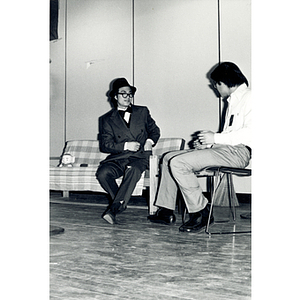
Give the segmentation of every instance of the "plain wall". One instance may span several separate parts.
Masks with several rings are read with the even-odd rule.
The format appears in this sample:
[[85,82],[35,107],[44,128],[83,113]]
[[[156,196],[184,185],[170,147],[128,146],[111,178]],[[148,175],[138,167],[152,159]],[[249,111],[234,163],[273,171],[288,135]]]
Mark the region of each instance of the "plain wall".
[[[219,130],[219,100],[210,88],[206,74],[218,61],[218,19],[217,0],[90,0],[86,1],[78,0],[67,1],[61,0],[59,14],[59,40],[50,44],[51,63],[50,68],[51,89],[50,102],[50,156],[60,156],[65,140],[82,139],[96,139],[98,131],[98,117],[110,109],[106,94],[109,89],[110,82],[117,77],[125,77],[138,88],[134,101],[138,105],[147,105],[161,130],[163,137],[183,137],[187,144],[193,132],[200,129]],[[251,71],[251,21],[250,0],[220,0],[221,15],[221,60],[230,60],[237,63],[250,81]],[[250,181],[243,178],[236,186],[237,192],[251,192]]]
[[49,108],[50,112],[49,118],[50,122],[49,130],[50,138],[50,157],[60,156],[65,140],[65,91],[66,87],[65,76],[65,66],[66,68],[65,59],[65,0],[60,0],[59,7],[58,30],[59,39],[57,40],[51,41],[49,47],[50,57],[49,62],[50,78],[49,76],[50,92]]
[[168,1],[152,0],[144,1],[140,0],[135,3],[136,16],[135,21],[136,28],[135,33],[135,82],[140,91],[135,98],[136,103],[147,105],[150,109],[153,116],[161,128],[162,136],[167,137],[182,137],[188,142],[191,138],[192,133],[201,129],[217,130],[219,122],[218,109],[218,99],[208,86],[209,82],[205,75],[218,60],[217,27],[217,10],[216,1],[206,0],[199,1],[193,0],[186,1],[176,0]]
[[68,50],[67,64],[68,68],[67,95],[67,126],[66,130],[67,140],[80,139],[97,139],[98,127],[98,117],[106,112],[111,108],[107,100],[106,94],[109,89],[109,85],[112,80],[117,77],[125,77],[132,82],[132,17],[131,0],[91,0],[87,1],[77,0],[68,1],[68,36],[67,40]]
[[[251,89],[251,0],[220,0],[220,9],[221,13],[220,17],[221,21],[220,23],[221,33],[221,61],[233,61],[238,65],[248,80]],[[251,178],[239,177],[234,176],[234,185],[237,192],[247,193],[251,193]],[[250,160],[250,167],[252,165]]]

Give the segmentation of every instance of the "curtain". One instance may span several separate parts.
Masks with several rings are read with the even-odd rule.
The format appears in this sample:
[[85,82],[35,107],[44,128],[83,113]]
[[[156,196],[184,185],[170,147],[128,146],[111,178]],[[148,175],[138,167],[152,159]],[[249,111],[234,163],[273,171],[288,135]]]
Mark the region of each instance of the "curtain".
[[58,39],[58,20],[59,0],[50,0],[50,41]]

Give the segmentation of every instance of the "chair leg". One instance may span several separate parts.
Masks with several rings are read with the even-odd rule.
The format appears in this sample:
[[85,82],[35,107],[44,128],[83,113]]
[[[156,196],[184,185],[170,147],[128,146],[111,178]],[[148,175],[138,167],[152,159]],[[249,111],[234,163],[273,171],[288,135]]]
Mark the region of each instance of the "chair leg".
[[[234,231],[226,232],[210,232],[208,231],[210,219],[214,201],[215,196],[215,192],[216,188],[214,188],[214,191],[212,199],[211,208],[210,210],[208,223],[206,228],[205,232],[210,235],[223,234],[246,234],[251,233],[251,230],[247,231],[240,231],[236,232],[235,229],[235,224],[234,227]],[[229,186],[228,185],[229,195],[229,203],[231,211],[233,213],[233,217],[235,221],[236,215],[235,206],[233,196],[232,196],[234,192],[232,176],[232,174],[227,174],[228,178],[228,182]],[[219,169],[217,172],[218,179],[219,179]],[[219,182],[218,180],[215,186],[218,186]],[[232,207],[233,205],[233,209],[232,211]]]
[[232,175],[231,173],[227,173],[228,185],[229,203],[230,208],[233,218],[234,222],[236,219],[236,212],[235,203],[233,196],[234,198],[234,193],[233,184]]
[[216,180],[218,182],[214,182],[213,187],[213,191],[211,195],[212,195],[211,198],[211,206],[210,208],[208,220],[205,231],[207,234],[211,234],[209,232],[209,226],[212,213],[215,197],[216,188],[218,187],[220,179],[219,172],[219,168],[215,174]]
[[177,197],[176,202],[177,200],[178,210],[178,214],[180,214],[182,218],[182,223],[185,223],[185,219],[188,212],[187,213],[187,208],[184,200],[182,195],[180,191],[178,189]]
[[234,222],[236,219],[236,213],[235,198],[234,200],[235,195],[235,191],[233,181],[232,174],[230,174],[231,186],[231,193],[232,199],[231,197],[234,209]]
[[214,188],[214,176],[209,176],[210,188],[210,192],[209,190],[210,194],[210,200],[212,201],[213,194]]
[[69,196],[69,191],[68,190],[64,190],[63,192],[63,196],[64,198],[68,198]]

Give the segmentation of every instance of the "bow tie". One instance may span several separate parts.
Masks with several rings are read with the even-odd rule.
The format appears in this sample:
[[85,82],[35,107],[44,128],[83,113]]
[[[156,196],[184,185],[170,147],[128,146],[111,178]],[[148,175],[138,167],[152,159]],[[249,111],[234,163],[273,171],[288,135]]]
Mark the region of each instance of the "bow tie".
[[127,127],[129,127],[130,115],[131,117],[132,110],[131,105],[129,108],[128,106],[126,110],[120,110],[120,109],[118,110],[119,114],[123,120],[124,120]]

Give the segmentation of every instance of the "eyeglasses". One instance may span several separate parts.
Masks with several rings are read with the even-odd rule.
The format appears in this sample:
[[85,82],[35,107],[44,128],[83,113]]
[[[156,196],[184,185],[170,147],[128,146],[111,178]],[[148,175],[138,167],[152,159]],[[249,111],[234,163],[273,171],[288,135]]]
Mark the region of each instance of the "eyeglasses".
[[119,93],[117,94],[122,95],[122,96],[125,100],[127,97],[132,98],[133,98],[133,94],[129,93],[129,94],[124,92],[123,93]]
[[217,89],[217,85],[220,85],[220,82],[212,82],[212,86],[216,89]]

